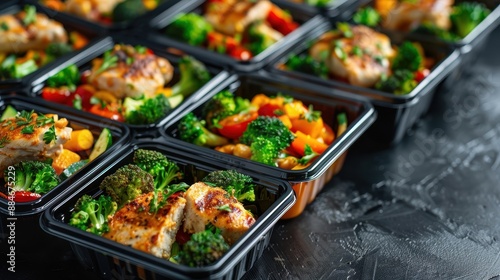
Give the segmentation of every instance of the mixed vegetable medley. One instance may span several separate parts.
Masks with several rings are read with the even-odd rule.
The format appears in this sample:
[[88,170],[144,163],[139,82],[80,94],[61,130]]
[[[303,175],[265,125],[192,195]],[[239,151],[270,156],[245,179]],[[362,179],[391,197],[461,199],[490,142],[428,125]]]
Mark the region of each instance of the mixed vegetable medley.
[[288,1],[301,4],[305,4],[318,7],[323,7],[327,6],[327,5],[336,0],[290,0]]
[[267,0],[259,1],[246,0],[242,1],[228,0],[207,0],[202,15],[192,12],[179,14],[176,18],[165,30],[166,35],[194,46],[200,46],[219,53],[227,55],[238,60],[248,60],[257,55],[299,27],[299,23],[295,22],[289,13]]
[[315,111],[312,105],[305,104],[300,100],[280,94],[273,96],[268,96],[262,93],[255,95],[251,100],[235,95],[231,92],[226,90],[218,93],[203,105],[200,116],[191,111],[179,121],[177,127],[178,137],[182,140],[200,146],[213,148],[218,151],[253,160],[268,165],[290,170],[306,168],[316,158],[321,155],[336,138],[346,130],[347,124],[347,118],[345,113],[338,113],[336,133],[323,119],[320,111]]
[[113,144],[113,136],[108,128],[103,128],[99,135],[95,135],[91,130],[77,126],[73,127],[71,123],[65,118],[60,118],[55,114],[43,114],[32,111],[18,111],[9,104],[2,115],[0,125],[0,147],[2,151],[0,155],[0,177],[4,183],[0,193],[0,197],[18,202],[26,202],[36,200],[54,188],[67,178],[108,149]]
[[65,12],[79,16],[91,21],[99,22],[104,24],[108,24],[116,22],[121,22],[135,19],[143,14],[156,8],[164,0],[40,0],[40,3],[56,11]]
[[417,42],[405,41],[397,46],[393,45],[388,36],[364,25],[354,25],[344,22],[339,22],[336,29],[327,32],[311,43],[306,53],[289,56],[287,61],[283,65],[279,65],[279,68],[291,71],[297,71],[323,78],[331,78],[362,87],[373,88],[398,95],[404,95],[410,93],[430,72],[431,68],[435,62],[433,58],[426,57],[422,46]]
[[392,0],[374,0],[373,5],[360,8],[353,16],[354,22],[372,27],[379,26],[387,29],[408,32],[414,32],[434,35],[442,39],[449,41],[456,41],[465,37],[489,15],[490,11],[484,3],[476,2],[464,2],[454,3],[454,0],[418,0],[414,1]]
[[16,79],[21,78],[35,71],[46,64],[63,55],[83,47],[88,43],[88,39],[81,34],[75,31],[68,32],[61,23],[55,21],[47,17],[45,14],[37,13],[35,6],[30,5],[26,5],[23,10],[15,14],[8,14],[0,15],[0,80],[7,79]]
[[189,56],[182,57],[178,63],[180,79],[174,83],[174,68],[167,59],[155,55],[152,50],[142,46],[136,46],[117,44],[114,48],[105,52],[103,56],[92,60],[90,69],[86,70],[81,73],[76,65],[70,65],[53,76],[48,78],[41,93],[42,99],[63,104],[120,122],[139,125],[155,123],[211,79],[211,75],[203,63]]
[[83,195],[76,201],[67,224],[173,262],[193,267],[204,266],[217,260],[255,223],[256,215],[245,208],[246,204],[250,204],[256,201],[255,184],[252,177],[233,170],[219,170],[201,173],[201,180],[187,175],[182,167],[159,151],[146,149],[136,149],[133,154],[132,162],[121,166],[111,174],[103,178],[99,185],[101,192],[98,196]]

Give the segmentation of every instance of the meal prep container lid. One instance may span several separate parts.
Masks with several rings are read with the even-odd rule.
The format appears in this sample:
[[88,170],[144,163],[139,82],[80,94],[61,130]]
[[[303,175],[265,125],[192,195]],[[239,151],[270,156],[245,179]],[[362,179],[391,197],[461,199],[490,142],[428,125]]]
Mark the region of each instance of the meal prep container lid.
[[303,36],[308,33],[321,23],[323,17],[319,15],[312,17],[297,9],[287,9],[295,20],[303,23],[295,30],[251,59],[246,61],[237,60],[227,55],[211,51],[203,47],[192,46],[188,44],[167,36],[163,34],[163,29],[171,23],[179,13],[185,13],[195,11],[207,1],[205,0],[192,0],[190,1],[181,1],[162,13],[152,19],[148,24],[151,30],[145,34],[137,30],[135,36],[145,37],[162,45],[167,45],[199,58],[204,61],[210,62],[214,64],[227,66],[234,70],[246,72],[258,70],[265,66],[268,62],[283,52],[294,42],[302,40]]
[[[128,36],[124,33],[118,33],[109,36],[103,37],[81,52],[61,63],[55,67],[42,71],[29,80],[29,95],[39,97],[47,79],[71,64],[77,65],[81,72],[82,68],[88,67],[93,59],[101,56],[106,51],[112,49],[115,44],[120,43],[135,45],[142,45],[150,48],[157,56],[166,58],[171,62],[177,74],[179,70],[178,65],[181,56],[169,52],[162,47],[152,42],[135,37]],[[140,125],[120,123],[130,128],[135,137],[142,137],[153,138],[157,136],[157,128],[167,121],[179,112],[185,110],[190,104],[209,92],[213,87],[226,79],[230,74],[217,64],[205,63],[206,67],[213,77],[207,83],[190,96],[184,99],[182,103],[170,111],[162,118],[155,123]],[[61,105],[71,111],[80,111],[69,106]],[[96,116],[87,111],[82,114]]]
[[[321,176],[333,163],[339,157],[351,146],[374,121],[376,117],[376,113],[373,107],[367,99],[338,90],[328,94],[321,88],[315,85],[306,85],[301,81],[292,79],[282,76],[276,76],[270,77],[266,71],[253,74],[248,73],[236,74],[213,90],[211,94],[203,97],[198,103],[194,104],[187,110],[173,118],[160,132],[166,144],[196,154],[200,159],[209,160],[215,159],[226,162],[238,168],[242,168],[277,178],[295,182],[311,181]],[[190,111],[200,109],[202,105],[218,92],[225,89],[236,89],[241,88],[245,91],[249,85],[260,87],[259,91],[246,96],[252,96],[262,92],[274,95],[279,92],[295,97],[306,104],[314,102],[321,104],[332,105],[331,109],[334,111],[337,105],[346,108],[348,112],[356,111],[356,117],[349,120],[347,131],[334,141],[323,154],[311,163],[307,168],[299,170],[288,170],[263,164],[250,160],[222,153],[210,148],[202,147],[177,139],[174,135],[178,121]]]
[[[40,213],[57,199],[72,191],[75,185],[86,177],[88,172],[93,168],[102,166],[102,161],[117,149],[129,141],[130,131],[127,127],[115,122],[105,121],[96,117],[86,115],[68,110],[62,106],[40,100],[35,100],[32,98],[21,96],[6,96],[0,98],[0,112],[3,112],[7,105],[11,105],[19,110],[32,110],[43,113],[55,113],[59,116],[68,119],[70,125],[73,123],[87,126],[92,129],[109,128],[114,138],[113,145],[109,148],[101,155],[70,176],[53,189],[36,200],[29,202],[15,202],[15,206],[14,217],[34,215]],[[0,199],[0,213],[6,215],[11,216],[8,210],[8,199]]]
[[[422,80],[411,92],[405,95],[397,95],[370,88],[366,88],[352,85],[345,82],[332,79],[325,79],[296,71],[291,71],[278,69],[278,66],[286,61],[291,54],[298,54],[306,51],[311,41],[318,39],[324,33],[334,28],[336,21],[325,21],[308,34],[304,39],[271,63],[267,68],[271,73],[285,76],[291,78],[300,80],[334,90],[339,89],[358,94],[367,97],[375,105],[392,108],[409,107],[413,106],[419,103],[419,99],[438,86],[460,63],[460,51],[448,44],[441,42],[433,42],[426,40],[417,41],[429,47],[428,51],[431,50],[444,54],[444,58],[436,62],[429,75]],[[391,37],[391,41],[402,42],[406,37],[402,34],[387,34]]]
[[266,177],[247,171],[237,170],[253,177],[256,184],[262,185],[272,192],[279,194],[274,203],[257,218],[256,222],[235,244],[231,245],[230,250],[214,263],[203,267],[195,268],[176,264],[111,240],[78,229],[63,222],[62,218],[73,206],[76,200],[83,194],[95,194],[99,187],[95,185],[102,178],[113,170],[113,163],[116,164],[115,168],[122,165],[130,160],[136,148],[152,149],[165,153],[169,159],[186,166],[193,166],[207,171],[229,169],[233,166],[216,160],[202,162],[194,155],[188,152],[183,152],[155,141],[137,141],[134,145],[122,147],[107,160],[107,164],[93,170],[85,182],[81,182],[79,188],[47,209],[40,218],[40,225],[47,233],[57,236],[70,242],[96,251],[111,257],[116,257],[168,278],[177,279],[221,278],[232,273],[236,263],[245,256],[266,232],[270,231],[279,218],[294,204],[295,198],[292,188],[288,182]]
[[[5,14],[13,14],[23,10],[24,5],[34,5],[37,9],[37,13],[41,13],[47,15],[49,18],[61,23],[66,30],[77,31],[88,37],[89,41],[88,45],[90,45],[102,34],[100,31],[88,26],[78,24],[62,18],[58,18],[54,11],[50,12],[45,8],[41,8],[38,4],[28,2],[24,3],[19,3],[23,1],[17,1],[9,1],[0,5],[0,15]],[[0,80],[0,94],[15,91],[24,90],[28,83],[28,81],[38,74],[64,62],[72,56],[78,54],[82,50],[76,50],[57,58],[43,66],[40,67],[35,71],[21,78]]]

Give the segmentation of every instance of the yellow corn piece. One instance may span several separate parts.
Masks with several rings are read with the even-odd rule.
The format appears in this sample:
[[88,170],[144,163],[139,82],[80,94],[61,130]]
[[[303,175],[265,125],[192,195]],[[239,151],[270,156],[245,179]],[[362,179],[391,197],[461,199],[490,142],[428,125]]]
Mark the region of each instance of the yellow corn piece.
[[162,94],[166,96],[167,97],[173,96],[172,95],[172,89],[170,88],[164,88],[162,87],[156,90],[156,94]]
[[67,149],[63,149],[61,153],[53,159],[52,166],[55,170],[57,174],[61,174],[64,170],[72,164],[76,162],[80,161],[81,157],[76,153]]
[[94,141],[94,137],[90,130],[86,129],[83,129],[79,130],[73,130],[71,133],[71,137],[67,142],[63,144],[63,148],[76,152],[90,149],[93,145]]

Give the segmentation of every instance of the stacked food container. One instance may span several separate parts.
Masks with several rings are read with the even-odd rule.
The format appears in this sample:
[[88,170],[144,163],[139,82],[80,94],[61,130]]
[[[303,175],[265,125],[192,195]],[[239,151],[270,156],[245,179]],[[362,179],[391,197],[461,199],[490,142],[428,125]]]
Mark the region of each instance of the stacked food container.
[[[7,38],[0,54],[0,161],[2,180],[0,203],[1,244],[7,253],[17,250],[17,256],[31,251],[58,250],[69,244],[83,267],[101,278],[136,279],[240,279],[266,250],[276,222],[299,216],[325,186],[339,173],[350,148],[358,140],[369,145],[397,145],[407,132],[428,109],[437,90],[454,81],[491,31],[497,26],[500,12],[495,3],[484,1],[488,10],[473,29],[461,37],[446,37],[389,28],[380,1],[267,1],[173,0],[127,0],[111,6],[94,1],[41,0],[37,1],[10,1],[0,6],[0,38]],[[239,184],[251,182],[251,196],[243,195],[233,185],[224,186],[230,179],[219,181],[212,178],[219,172],[236,172]],[[27,42],[17,42],[12,34],[15,23],[28,32]],[[208,235],[219,236],[217,248],[199,242]],[[119,194],[115,191],[125,182],[139,186]],[[141,154],[153,157],[162,164],[152,169],[152,158],[140,162]],[[12,222],[16,226],[17,245],[11,246]],[[186,261],[189,248],[203,257]],[[407,73],[404,82],[394,73]],[[193,191],[202,185],[208,193]],[[162,224],[150,224],[150,217]],[[224,195],[210,196],[216,190]]]

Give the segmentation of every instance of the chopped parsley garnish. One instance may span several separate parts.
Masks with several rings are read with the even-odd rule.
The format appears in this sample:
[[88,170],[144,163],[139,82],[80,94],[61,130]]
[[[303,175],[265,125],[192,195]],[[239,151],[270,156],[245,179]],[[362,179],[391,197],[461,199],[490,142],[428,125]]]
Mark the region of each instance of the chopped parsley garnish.
[[118,61],[118,57],[116,55],[112,55],[111,52],[112,51],[106,51],[103,56],[103,60],[101,65],[97,71],[96,70],[96,74],[98,74],[104,71],[109,68],[116,66]]
[[29,126],[25,126],[21,131],[22,134],[33,134],[34,132],[34,126],[32,125],[27,125]]
[[2,29],[4,31],[8,31],[9,29],[9,27],[6,22],[1,22],[0,25],[0,29]]
[[24,8],[25,14],[24,19],[23,17],[22,21],[25,26],[27,26],[35,22],[36,20],[36,7],[32,5],[26,5]]
[[4,137],[0,138],[0,148],[4,148],[6,144],[8,144],[10,141],[8,137],[6,136],[2,136]]
[[47,144],[51,143],[51,142],[56,140],[57,138],[55,128],[55,126],[53,125],[44,133],[43,138],[44,142]]
[[227,204],[223,204],[225,205],[222,205],[216,208],[219,210],[222,211],[230,212],[232,211],[229,205]]

